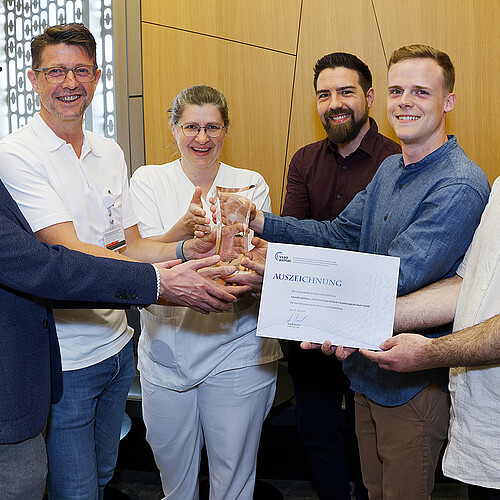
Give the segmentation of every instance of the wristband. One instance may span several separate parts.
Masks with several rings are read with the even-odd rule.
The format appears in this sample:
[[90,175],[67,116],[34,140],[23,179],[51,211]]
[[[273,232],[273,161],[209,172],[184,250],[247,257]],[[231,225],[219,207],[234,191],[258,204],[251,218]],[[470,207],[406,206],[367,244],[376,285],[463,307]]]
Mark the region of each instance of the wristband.
[[182,240],[178,242],[176,246],[176,256],[177,258],[182,260],[182,262],[186,262],[187,260],[183,252],[183,246],[186,240]]

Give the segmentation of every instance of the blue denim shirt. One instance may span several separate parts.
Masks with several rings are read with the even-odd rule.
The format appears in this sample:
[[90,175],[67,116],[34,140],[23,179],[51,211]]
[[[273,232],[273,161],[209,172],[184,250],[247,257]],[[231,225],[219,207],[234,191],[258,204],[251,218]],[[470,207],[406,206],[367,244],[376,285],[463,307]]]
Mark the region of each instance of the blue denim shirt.
[[[489,182],[483,171],[468,158],[453,136],[448,136],[449,141],[417,163],[405,165],[401,155],[389,156],[380,166],[372,181],[364,191],[360,192],[334,221],[299,220],[289,217],[280,217],[266,213],[262,238],[272,242],[293,243],[366,252],[400,257],[400,270],[397,295],[405,295],[437,280],[453,276],[472,238],[489,195]],[[426,386],[436,381],[445,388],[448,370],[438,369],[407,373],[386,372],[356,352],[343,362],[344,371],[350,379],[353,390],[364,394],[379,404],[393,406],[407,402]]]

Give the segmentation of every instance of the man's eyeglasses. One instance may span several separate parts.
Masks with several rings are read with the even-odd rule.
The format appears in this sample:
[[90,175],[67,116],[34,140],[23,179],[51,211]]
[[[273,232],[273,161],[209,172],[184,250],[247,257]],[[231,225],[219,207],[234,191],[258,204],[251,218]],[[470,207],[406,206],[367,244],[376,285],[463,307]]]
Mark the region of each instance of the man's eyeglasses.
[[208,124],[204,127],[199,126],[198,124],[192,123],[188,123],[183,125],[177,124],[176,125],[181,128],[184,135],[191,138],[196,137],[199,133],[202,128],[208,137],[214,138],[219,137],[222,133],[225,127],[218,124]]
[[80,65],[73,68],[69,68],[57,66],[35,69],[32,71],[44,73],[47,82],[51,84],[58,84],[63,82],[66,78],[69,72],[71,71],[76,81],[80,83],[91,83],[95,78],[98,66]]

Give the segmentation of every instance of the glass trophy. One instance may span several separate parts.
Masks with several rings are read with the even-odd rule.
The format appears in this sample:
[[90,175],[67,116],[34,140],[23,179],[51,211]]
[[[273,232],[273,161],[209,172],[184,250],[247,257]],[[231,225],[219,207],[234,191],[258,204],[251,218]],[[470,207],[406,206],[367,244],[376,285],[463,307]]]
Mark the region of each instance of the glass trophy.
[[243,187],[242,188],[216,186],[213,195],[215,201],[217,229],[217,236],[215,250],[215,254],[220,256],[220,264],[231,265],[236,266],[238,272],[251,272],[242,267],[240,263],[242,258],[249,249],[250,234],[252,231],[248,229],[250,215],[250,211],[253,201],[256,184]]

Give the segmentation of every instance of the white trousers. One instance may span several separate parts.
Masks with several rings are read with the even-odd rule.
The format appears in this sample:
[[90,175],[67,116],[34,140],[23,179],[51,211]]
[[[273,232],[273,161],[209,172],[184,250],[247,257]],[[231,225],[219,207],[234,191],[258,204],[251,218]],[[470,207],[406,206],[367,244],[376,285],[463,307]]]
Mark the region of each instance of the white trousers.
[[210,500],[252,500],[255,481],[257,455],[263,422],[271,407],[274,399],[277,373],[277,361],[223,372],[209,378],[194,388],[180,392],[152,384],[141,376],[143,416],[147,431],[146,438],[152,449],[160,474],[166,500],[199,500],[198,480],[201,450],[205,441],[209,465]]

